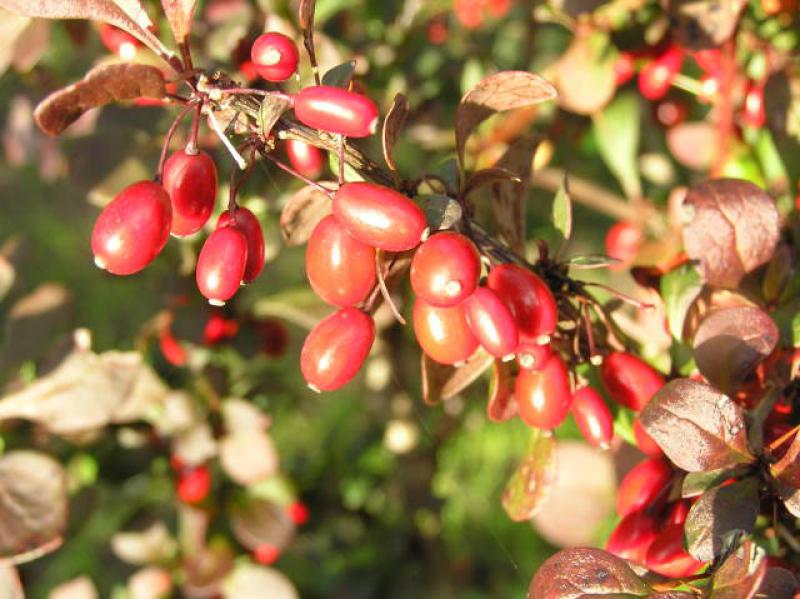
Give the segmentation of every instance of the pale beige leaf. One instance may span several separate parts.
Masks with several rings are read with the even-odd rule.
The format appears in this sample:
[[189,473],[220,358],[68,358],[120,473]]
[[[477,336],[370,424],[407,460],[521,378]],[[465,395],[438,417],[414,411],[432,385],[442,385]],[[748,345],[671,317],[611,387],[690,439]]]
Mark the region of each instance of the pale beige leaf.
[[91,579],[86,576],[82,576],[60,584],[52,590],[48,596],[48,599],[98,599],[99,597],[97,590]]
[[266,432],[255,430],[241,430],[225,436],[219,441],[219,455],[221,466],[229,477],[240,485],[251,485],[276,474],[279,469],[279,458],[277,450],[272,440]]
[[240,563],[235,569],[225,580],[222,585],[222,599],[262,599],[266,598],[273,599],[299,599],[299,595],[293,584],[284,574],[274,569],[247,563]]
[[171,535],[163,522],[156,522],[146,529],[139,531],[121,531],[114,534],[111,539],[111,549],[118,558],[132,565],[142,565],[165,562],[176,555],[177,545],[175,540]]
[[499,232],[508,245],[519,255],[524,257],[525,253],[526,222],[527,202],[529,192],[533,158],[539,143],[538,139],[531,137],[523,137],[514,141],[500,159],[495,166],[502,168],[516,176],[519,181],[509,180],[495,182],[492,187],[492,205]]
[[270,545],[280,551],[286,547],[295,534],[295,525],[283,508],[275,503],[258,499],[247,499],[233,506],[229,512],[229,522],[235,537],[244,546],[251,550],[263,545]]

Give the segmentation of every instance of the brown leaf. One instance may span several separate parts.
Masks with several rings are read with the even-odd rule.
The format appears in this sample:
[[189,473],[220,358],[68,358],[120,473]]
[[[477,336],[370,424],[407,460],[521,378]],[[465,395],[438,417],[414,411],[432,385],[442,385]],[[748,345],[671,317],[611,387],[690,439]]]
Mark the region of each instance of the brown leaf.
[[712,48],[720,45],[726,41],[733,35],[742,10],[746,3],[745,0],[665,0],[666,10],[670,20],[670,31],[680,45],[691,50],[699,50]]
[[314,71],[316,83],[320,82],[317,63],[314,39],[314,27],[316,0],[300,0],[298,12],[300,26],[302,30],[303,36],[304,46],[307,52]]
[[480,348],[460,366],[449,366],[440,364],[432,360],[423,354],[421,358],[422,391],[424,401],[432,406],[442,400],[450,399],[472,384],[493,363],[494,358]]
[[495,360],[492,365],[490,376],[489,396],[487,404],[487,417],[494,422],[503,422],[512,418],[517,414],[517,405],[514,399],[513,390],[514,384],[512,363],[499,360]]
[[299,594],[290,580],[278,570],[248,563],[240,563],[222,584],[222,599],[299,599]]
[[281,96],[273,95],[268,95],[263,98],[259,112],[259,125],[263,136],[267,139],[275,124],[281,116],[291,108],[291,104],[289,100]]
[[513,183],[517,185],[521,183],[520,178],[514,173],[502,167],[497,166],[478,170],[471,174],[465,183],[462,192],[462,196],[466,197],[475,191],[485,186],[500,182],[506,182]]
[[455,127],[457,151],[460,165],[464,163],[464,152],[467,139],[473,130],[482,122],[494,113],[534,105],[555,98],[557,94],[555,88],[539,75],[521,71],[503,71],[490,76],[481,81],[463,96],[457,109]]
[[180,45],[185,43],[192,30],[192,22],[196,8],[197,0],[161,0],[162,7],[166,16],[175,41]]
[[234,568],[234,553],[227,543],[220,541],[211,543],[207,546],[200,547],[198,551],[187,555],[183,563],[183,569],[185,573],[185,578],[182,585],[183,596],[194,599],[215,597],[219,595],[223,581]]
[[614,48],[606,34],[596,31],[589,34],[580,34],[575,36],[569,48],[556,64],[556,83],[558,90],[558,99],[561,107],[571,112],[584,115],[590,115],[600,110],[608,104],[613,97],[616,90],[614,71],[616,52],[608,51]]
[[769,464],[770,473],[784,488],[781,495],[788,497],[800,491],[800,436],[795,435],[785,454],[776,462]]
[[555,440],[550,432],[538,429],[532,429],[528,449],[506,486],[502,498],[502,505],[507,514],[512,520],[517,522],[529,520],[535,516],[548,494],[557,474],[557,468]]
[[253,550],[263,545],[270,545],[281,551],[286,547],[295,534],[295,525],[284,509],[274,503],[259,499],[247,499],[231,507],[229,512],[230,524],[234,535],[239,542],[248,549]]
[[492,188],[492,205],[499,231],[502,237],[517,254],[524,256],[525,248],[526,214],[527,201],[529,192],[533,157],[538,146],[539,140],[533,137],[523,137],[514,141],[494,166],[504,169],[519,178],[519,182],[509,180],[495,183]]
[[766,573],[766,562],[763,551],[751,540],[747,539],[732,553],[726,558],[713,577],[710,599],[745,599],[753,596],[760,585]]
[[787,569],[780,567],[768,567],[753,597],[757,599],[793,599],[800,590],[800,585],[797,578],[793,572]]
[[326,216],[331,213],[331,201],[329,196],[315,187],[308,185],[293,194],[285,204],[281,213],[280,221],[281,233],[287,246],[291,247],[306,243],[317,224]]
[[57,135],[81,116],[87,110],[116,102],[142,97],[159,99],[164,97],[166,92],[163,74],[158,68],[148,65],[132,63],[99,65],[91,70],[82,80],[55,92],[43,100],[37,107],[34,114],[35,119],[40,128],[49,135]]
[[715,179],[690,187],[682,206],[684,219],[683,238],[686,251],[690,259],[699,261],[701,271],[709,284],[722,287],[736,287],[743,276],[770,260],[779,239],[780,217],[774,201],[765,191],[750,182],[734,179]]
[[409,114],[409,109],[407,97],[398,93],[395,97],[393,103],[386,116],[383,124],[382,135],[382,143],[384,159],[389,168],[393,171],[397,171],[397,167],[393,157],[393,150],[400,133],[405,124]]
[[315,14],[316,0],[300,0],[299,9],[299,24],[302,29],[313,29],[314,25],[314,18]]
[[716,141],[718,133],[713,125],[704,121],[680,123],[668,129],[666,133],[666,140],[668,148],[673,157],[684,166],[697,171],[705,171],[710,167],[717,152]]
[[0,558],[11,558],[46,547],[55,547],[66,526],[68,505],[66,475],[61,465],[47,455],[35,451],[19,450],[6,453],[0,460]]

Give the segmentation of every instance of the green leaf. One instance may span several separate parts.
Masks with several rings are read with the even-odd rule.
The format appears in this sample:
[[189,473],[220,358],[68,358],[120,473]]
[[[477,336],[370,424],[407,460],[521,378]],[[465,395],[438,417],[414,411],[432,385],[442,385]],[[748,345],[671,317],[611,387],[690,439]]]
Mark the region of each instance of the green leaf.
[[630,93],[620,95],[600,113],[593,116],[595,138],[602,158],[628,197],[639,197],[642,193],[637,160],[640,130],[640,107],[637,95]]
[[503,507],[510,518],[515,521],[523,521],[528,520],[536,514],[547,495],[555,479],[557,472],[557,465],[555,457],[555,440],[549,431],[534,429],[531,434],[528,450],[509,481],[503,494],[502,501]]
[[681,340],[684,322],[688,309],[702,289],[703,285],[701,276],[693,264],[687,263],[661,276],[660,287],[661,295],[666,307],[666,314],[671,334],[676,340]]
[[356,60],[351,60],[333,67],[324,74],[322,78],[322,84],[329,86],[347,88],[353,77],[356,65]]
[[552,213],[553,224],[560,235],[560,240],[562,247],[570,240],[572,233],[573,220],[572,211],[572,202],[569,191],[567,176],[565,175],[557,192],[553,200]]

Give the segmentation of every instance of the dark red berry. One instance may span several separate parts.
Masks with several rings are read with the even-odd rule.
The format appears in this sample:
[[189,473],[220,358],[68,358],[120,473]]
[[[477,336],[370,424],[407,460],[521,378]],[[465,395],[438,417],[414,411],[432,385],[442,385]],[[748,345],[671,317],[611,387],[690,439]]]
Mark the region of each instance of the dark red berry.
[[132,60],[136,56],[138,48],[142,47],[143,44],[134,36],[119,28],[106,23],[101,23],[98,31],[100,39],[104,46],[111,52],[117,55],[124,60]]
[[588,443],[594,447],[604,449],[608,448],[613,437],[614,432],[613,417],[606,403],[597,391],[587,386],[579,389],[574,393],[570,410],[582,434]]
[[322,151],[315,146],[300,140],[294,139],[286,139],[286,152],[292,167],[302,175],[310,179],[315,180],[321,175],[324,165],[324,159]]
[[184,470],[180,475],[177,485],[177,493],[180,500],[186,503],[193,504],[203,501],[208,495],[211,485],[211,476],[209,468],[203,465]]
[[703,562],[698,561],[685,550],[684,524],[672,524],[662,530],[649,547],[646,556],[646,567],[659,574],[672,578],[681,578],[693,575],[703,566]]
[[247,243],[247,259],[242,282],[246,284],[256,279],[263,269],[265,261],[265,243],[262,228],[257,218],[249,209],[242,207],[236,207],[233,219],[229,210],[224,211],[220,216],[217,223],[217,228],[228,227],[235,221],[235,225],[245,236]]
[[287,80],[296,72],[299,60],[299,53],[296,45],[290,38],[283,34],[275,32],[268,32],[259,36],[252,45],[251,52],[251,58],[253,65],[260,76],[267,81],[278,82]]
[[640,72],[638,80],[639,90],[643,97],[652,100],[658,100],[664,97],[669,89],[675,76],[680,72],[683,61],[683,52],[677,45],[671,45],[667,50],[645,66]]
[[497,293],[509,307],[516,320],[521,343],[542,344],[555,332],[558,321],[558,313],[554,296],[543,280],[530,271],[514,264],[503,264],[493,268],[488,275],[487,285]]
[[203,227],[212,213],[215,204],[217,189],[217,171],[212,158],[206,153],[189,154],[182,150],[172,154],[164,164],[163,175],[163,184],[170,197],[172,208],[172,221],[171,234],[178,236],[190,235]]
[[652,457],[657,457],[664,454],[658,444],[648,435],[638,418],[634,422],[633,429],[636,446],[645,454]]
[[454,364],[465,360],[471,356],[478,347],[479,343],[469,328],[463,304],[444,308],[440,308],[430,305],[418,296],[415,300],[412,316],[413,326],[417,341],[424,353],[434,361],[444,364]]
[[247,239],[241,230],[234,226],[224,226],[216,229],[208,238],[204,244],[199,255],[196,268],[196,279],[199,290],[209,301],[213,305],[222,305],[236,293],[242,281],[247,261]]
[[687,517],[692,504],[687,500],[678,500],[671,505],[667,513],[665,520],[665,524],[683,524]]
[[642,565],[646,564],[647,551],[655,539],[660,528],[660,523],[655,517],[648,515],[644,510],[631,513],[623,518],[613,531],[606,544],[606,550],[619,557]]
[[531,427],[543,429],[553,429],[563,422],[569,410],[572,399],[572,395],[566,366],[559,354],[553,353],[539,371],[521,370],[516,379],[514,392],[518,407],[519,414],[523,421]]
[[633,512],[644,508],[652,504],[658,499],[666,500],[664,492],[666,487],[672,479],[673,471],[668,462],[661,458],[650,458],[643,461],[629,471],[622,480],[619,486],[616,505],[618,514],[623,517]]
[[513,355],[518,345],[518,334],[516,322],[508,307],[498,296],[494,291],[487,287],[480,287],[469,297],[464,301],[467,320],[471,330],[482,346],[488,353],[498,358],[502,358]]
[[476,290],[481,271],[480,258],[475,244],[462,234],[448,231],[435,234],[422,243],[416,251],[411,264],[410,275],[411,286],[416,294],[430,304],[439,307],[448,307],[464,301]]
[[113,274],[126,275],[138,272],[150,263],[163,248],[168,240],[171,221],[170,199],[163,187],[151,181],[141,181],[126,188],[119,194],[103,209],[94,226],[91,243],[96,265]]
[[341,88],[329,86],[312,86],[302,90],[295,97],[294,109],[297,119],[308,127],[356,138],[371,136],[377,129],[379,116],[377,107],[373,101],[366,96]]
[[601,369],[601,375],[603,383],[609,395],[618,403],[635,411],[640,411],[652,397],[664,384],[663,376],[639,358],[630,354],[622,352],[616,352],[605,357]]
[[375,252],[374,248],[354,238],[343,229],[333,215],[328,215],[317,224],[309,239],[305,256],[305,266],[310,285],[319,296],[327,302],[342,307],[356,305],[364,300],[376,284]]
[[616,264],[610,267],[616,269],[626,267],[635,259],[643,240],[641,228],[634,224],[627,221],[621,221],[616,223],[608,230],[605,240],[605,249],[608,256],[620,260],[621,264]]
[[373,319],[365,313],[354,308],[343,308],[328,316],[315,326],[306,339],[301,352],[301,370],[306,381],[312,389],[320,391],[330,391],[342,387],[356,375],[369,353],[375,338],[375,325]]
[[295,524],[295,525],[300,526],[304,525],[309,520],[309,511],[307,506],[303,503],[299,501],[295,501],[287,507],[287,512],[289,516]]

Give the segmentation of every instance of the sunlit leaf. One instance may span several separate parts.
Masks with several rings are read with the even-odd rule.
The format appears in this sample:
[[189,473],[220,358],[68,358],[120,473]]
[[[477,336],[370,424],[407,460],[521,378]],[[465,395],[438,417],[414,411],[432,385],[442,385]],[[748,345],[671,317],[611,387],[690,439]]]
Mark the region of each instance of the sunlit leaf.
[[176,541],[170,534],[164,523],[159,521],[140,531],[121,531],[114,534],[111,538],[111,549],[118,558],[132,565],[144,565],[154,563],[163,563],[175,556],[177,549]]
[[513,371],[511,362],[504,362],[500,360],[494,360],[490,374],[490,378],[489,393],[487,405],[487,415],[489,419],[495,422],[503,422],[512,418],[517,412],[517,405],[513,393]]
[[559,93],[558,102],[566,110],[584,115],[590,115],[604,108],[613,97],[616,90],[614,67],[618,52],[606,33],[596,29],[586,33],[579,33],[575,35],[570,46],[555,65],[556,83]]
[[426,214],[426,219],[429,226],[433,231],[451,228],[461,220],[463,215],[463,210],[460,203],[456,200],[447,196],[438,194],[425,195],[417,196]]
[[180,45],[185,43],[192,30],[192,21],[196,8],[197,0],[161,0],[162,7],[166,16],[175,41]]
[[393,157],[393,151],[400,133],[404,127],[409,114],[408,99],[402,94],[396,94],[393,103],[386,116],[383,124],[382,133],[382,144],[384,159],[391,170],[396,171],[397,167]]
[[670,18],[670,29],[679,44],[685,48],[692,50],[698,50],[707,49],[719,46],[733,35],[741,12],[746,3],[746,0],[665,0],[667,11]]
[[683,337],[684,323],[688,310],[702,289],[703,285],[701,277],[695,266],[688,263],[680,266],[664,274],[660,279],[660,286],[661,296],[665,305],[667,320],[672,337],[680,341]]
[[557,466],[555,448],[555,440],[550,432],[533,428],[527,452],[523,457],[505,488],[502,499],[503,508],[511,519],[515,521],[523,521],[531,519],[537,512],[546,498],[557,473]]
[[266,432],[258,430],[240,430],[221,437],[219,444],[219,453],[220,463],[226,474],[234,481],[242,485],[254,484],[277,473],[279,469],[279,456],[276,448],[271,438]]
[[553,225],[559,234],[561,245],[565,244],[571,239],[573,223],[572,202],[570,195],[566,174],[553,200],[552,213],[552,219]]
[[299,599],[299,594],[290,580],[282,573],[276,569],[240,562],[222,583],[222,599]]
[[717,486],[731,479],[739,477],[746,470],[746,466],[735,466],[717,470],[694,472],[687,473],[683,480],[681,492],[681,496],[685,498],[695,497],[702,494],[706,491]]
[[752,596],[759,587],[765,575],[766,569],[766,562],[764,552],[752,540],[747,539],[726,558],[712,578],[710,598],[715,599],[739,599]]
[[718,133],[716,127],[707,121],[681,122],[666,131],[666,140],[668,148],[673,157],[681,164],[693,170],[704,171],[710,167],[717,153],[716,144]]
[[287,98],[276,95],[268,95],[263,98],[259,111],[259,126],[264,138],[268,138],[273,127],[280,117],[291,108],[291,103]]

